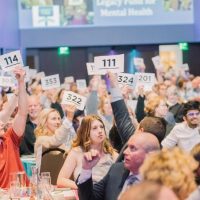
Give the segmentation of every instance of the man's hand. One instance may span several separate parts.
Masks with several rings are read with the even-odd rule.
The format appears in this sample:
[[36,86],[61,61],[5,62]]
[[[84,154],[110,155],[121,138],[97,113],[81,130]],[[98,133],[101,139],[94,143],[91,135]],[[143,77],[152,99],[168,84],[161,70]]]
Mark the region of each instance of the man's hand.
[[92,169],[99,161],[100,159],[100,153],[96,150],[92,149],[88,152],[84,153],[82,165],[82,168],[86,170]]

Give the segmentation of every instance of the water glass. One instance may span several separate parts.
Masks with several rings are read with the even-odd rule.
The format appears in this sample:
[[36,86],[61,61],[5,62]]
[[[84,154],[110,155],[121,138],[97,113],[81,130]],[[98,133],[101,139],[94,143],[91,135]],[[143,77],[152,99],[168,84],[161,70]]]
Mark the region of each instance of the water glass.
[[24,171],[20,171],[22,172],[10,173],[10,183],[14,181],[17,182],[18,182],[19,187],[26,187],[26,175]]
[[50,174],[50,172],[41,172],[41,177],[51,177]]
[[49,191],[51,191],[52,187],[51,189],[51,177],[46,176],[42,176],[44,177],[41,177],[40,182],[41,186],[44,187]]
[[20,199],[22,197],[29,197],[31,192],[31,189],[26,187],[26,175],[24,171],[21,172],[11,173],[10,172],[10,177],[9,175],[10,181],[10,186],[9,190],[10,198],[13,199]]
[[19,183],[18,181],[11,181],[10,184],[9,192],[10,196],[11,199],[18,198],[20,198],[20,192],[19,188],[20,190]]

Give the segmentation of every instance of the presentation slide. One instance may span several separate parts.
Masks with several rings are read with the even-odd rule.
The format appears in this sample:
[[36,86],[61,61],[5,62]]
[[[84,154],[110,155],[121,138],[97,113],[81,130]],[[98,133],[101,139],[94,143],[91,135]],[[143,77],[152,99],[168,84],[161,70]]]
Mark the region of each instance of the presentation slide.
[[194,23],[193,10],[193,0],[79,0],[57,1],[49,1],[45,0],[41,1],[34,1],[34,3],[30,0],[18,0],[19,10],[19,16],[20,28],[45,27],[64,27],[85,25],[98,26],[118,26],[141,25],[153,25],[190,24]]
[[94,14],[95,12],[94,23],[96,25],[148,25],[169,24],[182,24],[193,23],[193,4],[192,0],[108,0],[95,0],[94,3]]

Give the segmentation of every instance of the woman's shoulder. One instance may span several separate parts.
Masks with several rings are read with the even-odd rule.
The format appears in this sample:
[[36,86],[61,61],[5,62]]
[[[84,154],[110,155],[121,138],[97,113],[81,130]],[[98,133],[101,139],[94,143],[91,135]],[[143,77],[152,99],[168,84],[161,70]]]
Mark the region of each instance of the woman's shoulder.
[[106,158],[108,160],[113,160],[111,161],[115,162],[118,156],[118,154],[119,153],[115,152],[112,154],[108,153],[104,154],[104,158]]
[[111,155],[113,160],[116,161],[117,158],[119,154],[116,152],[115,152]]
[[81,147],[79,146],[75,147],[73,147],[70,152],[77,154],[83,153],[83,151]]

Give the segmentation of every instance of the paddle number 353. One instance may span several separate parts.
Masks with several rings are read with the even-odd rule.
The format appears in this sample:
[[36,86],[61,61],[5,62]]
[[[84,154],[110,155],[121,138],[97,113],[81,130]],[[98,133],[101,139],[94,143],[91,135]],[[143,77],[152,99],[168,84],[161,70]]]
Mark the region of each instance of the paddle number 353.
[[52,78],[50,79],[46,79],[45,82],[46,85],[52,85],[57,83],[57,79],[56,78]]

